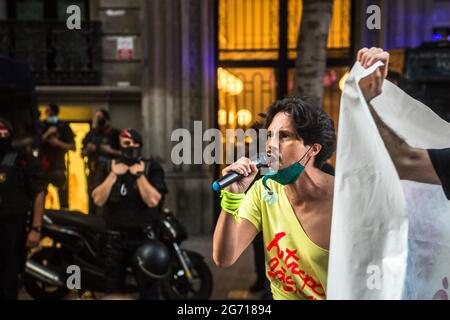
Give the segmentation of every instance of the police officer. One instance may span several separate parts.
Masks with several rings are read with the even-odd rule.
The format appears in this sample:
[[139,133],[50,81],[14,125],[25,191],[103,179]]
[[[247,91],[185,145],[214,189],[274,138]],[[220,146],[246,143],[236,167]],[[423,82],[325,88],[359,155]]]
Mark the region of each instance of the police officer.
[[61,208],[68,208],[68,189],[66,173],[66,169],[65,154],[69,151],[75,151],[74,133],[73,132],[67,123],[60,121],[59,116],[60,109],[58,105],[54,104],[49,104],[46,109],[47,120],[42,123],[42,154],[43,168],[47,175],[48,182],[58,188],[59,199]]
[[[119,140],[122,154],[119,160],[112,160],[110,168],[100,168],[95,178],[97,186],[91,194],[96,205],[105,209],[104,216],[107,227],[107,242],[105,271],[107,280],[107,294],[123,293],[127,266],[130,265],[133,255],[145,240],[144,229],[149,226],[153,226],[159,217],[161,200],[167,191],[164,178],[164,172],[162,168],[156,161],[143,159],[141,155],[142,141],[141,135],[135,129],[125,129],[120,134]],[[139,270],[134,269],[135,275],[139,288],[141,299],[158,299],[158,294],[157,282],[146,276]],[[154,260],[155,265],[159,262]]]
[[[5,120],[0,118],[0,300],[16,300],[18,295],[18,278],[24,267],[26,247],[33,247],[37,245],[41,237],[41,228],[44,209],[44,191],[45,183],[39,161],[30,155],[18,152],[12,148],[13,127]],[[27,214],[32,209],[33,213],[29,230],[27,235]]]
[[[95,113],[94,128],[90,131],[87,134],[83,141],[82,156],[87,157],[87,166],[89,170],[87,178],[88,190],[88,194],[91,194],[93,190],[95,181],[94,179],[96,170],[99,163],[103,161],[107,162],[111,159],[120,157],[121,153],[119,149],[119,137],[120,131],[110,126],[111,118],[109,112],[104,109],[100,109]],[[89,214],[96,214],[96,208],[92,200],[92,197],[89,197]]]

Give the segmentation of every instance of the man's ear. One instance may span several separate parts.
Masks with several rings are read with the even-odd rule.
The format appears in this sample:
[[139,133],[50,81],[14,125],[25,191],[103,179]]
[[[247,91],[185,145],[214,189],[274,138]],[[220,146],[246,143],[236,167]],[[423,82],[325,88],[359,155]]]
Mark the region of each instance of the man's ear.
[[311,156],[317,156],[320,152],[322,148],[322,145],[315,143],[317,144],[314,144],[311,148],[310,153],[311,151]]

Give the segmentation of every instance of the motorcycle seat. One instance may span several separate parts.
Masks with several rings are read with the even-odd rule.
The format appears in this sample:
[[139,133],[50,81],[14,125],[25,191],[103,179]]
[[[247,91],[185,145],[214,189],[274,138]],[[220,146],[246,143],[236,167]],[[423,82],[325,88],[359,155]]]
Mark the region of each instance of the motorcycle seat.
[[106,228],[104,220],[101,216],[90,215],[86,215],[80,212],[76,211],[54,210],[46,210],[45,215],[47,215],[55,224],[65,226],[69,226],[83,229],[87,229],[95,233],[104,233]]

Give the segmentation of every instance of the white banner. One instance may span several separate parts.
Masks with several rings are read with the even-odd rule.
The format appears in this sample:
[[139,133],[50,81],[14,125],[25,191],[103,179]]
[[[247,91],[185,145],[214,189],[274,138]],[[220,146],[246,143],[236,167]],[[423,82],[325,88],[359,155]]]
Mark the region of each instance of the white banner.
[[[382,64],[380,62],[366,70],[356,63],[347,79],[341,100],[332,227],[328,279],[327,299],[432,299],[444,296],[450,274],[450,203],[445,197],[442,187],[400,180],[396,170],[380,136],[358,84],[360,79],[370,74]],[[412,146],[427,149],[450,147],[450,124],[436,115],[426,106],[410,97],[389,81],[385,81],[382,94],[371,103],[385,123]]]

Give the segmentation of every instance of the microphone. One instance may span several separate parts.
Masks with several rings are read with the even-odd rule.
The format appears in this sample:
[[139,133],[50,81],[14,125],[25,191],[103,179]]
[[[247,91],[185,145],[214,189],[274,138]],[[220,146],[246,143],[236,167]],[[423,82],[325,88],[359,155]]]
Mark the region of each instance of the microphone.
[[[235,172],[230,172],[221,178],[213,182],[212,187],[212,188],[215,192],[219,192],[222,189],[243,178],[244,176]],[[263,167],[268,167],[269,163],[269,157],[265,154],[258,154],[255,158],[255,160],[251,160],[257,165],[255,166],[259,169]]]

